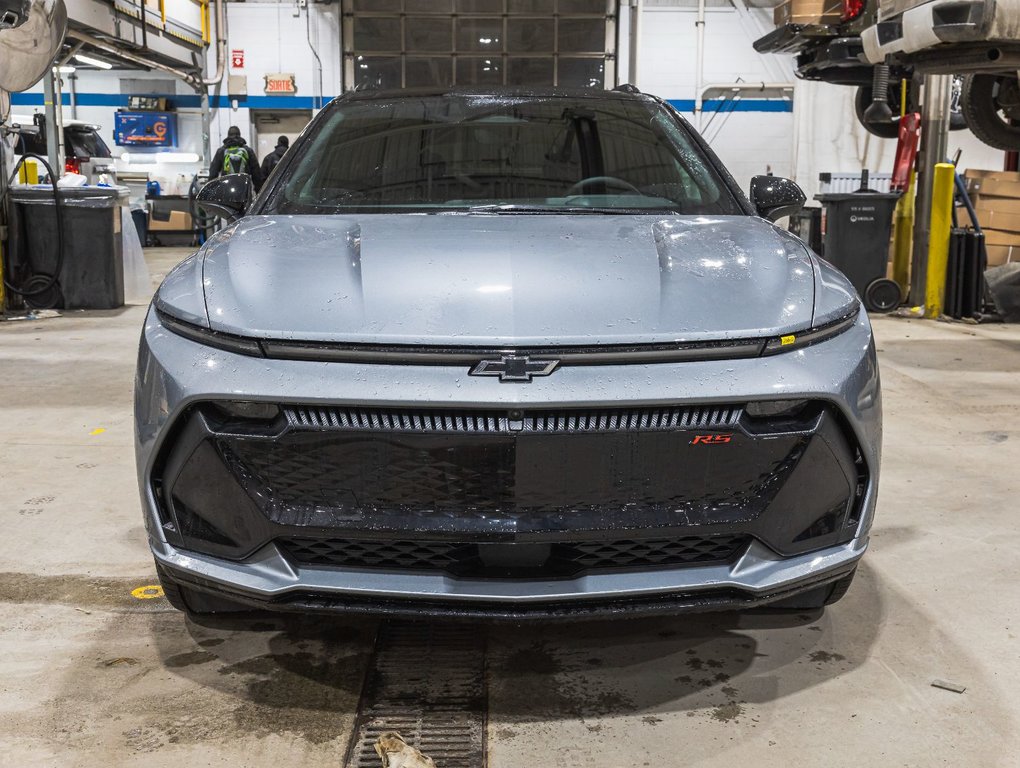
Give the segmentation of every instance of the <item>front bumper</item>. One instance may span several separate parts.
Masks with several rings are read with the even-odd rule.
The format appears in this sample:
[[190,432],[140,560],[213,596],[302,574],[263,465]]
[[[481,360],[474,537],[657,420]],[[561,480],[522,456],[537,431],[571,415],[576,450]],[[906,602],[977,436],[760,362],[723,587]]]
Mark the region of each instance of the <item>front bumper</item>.
[[883,63],[891,55],[906,64],[916,64],[928,71],[938,68],[936,62],[941,59],[944,71],[956,73],[972,69],[969,59],[961,62],[961,55],[972,51],[976,54],[975,61],[987,68],[993,62],[986,54],[993,43],[1014,50],[1020,37],[1020,2],[1016,0],[933,0],[916,5],[893,18],[886,18],[862,31],[862,39],[865,58],[872,63]]
[[831,582],[851,573],[864,553],[868,542],[856,539],[846,544],[792,558],[780,558],[761,544],[754,544],[733,564],[624,573],[586,575],[574,579],[542,580],[471,580],[432,574],[377,572],[364,569],[330,569],[296,566],[270,544],[245,562],[233,563],[202,555],[179,551],[164,543],[153,543],[154,557],[176,582],[248,607],[278,611],[324,613],[356,613],[512,620],[597,617],[609,614],[647,615],[690,611],[739,610],[760,607]]
[[[136,405],[137,451],[140,484],[152,552],[174,579],[245,602],[286,610],[390,610],[512,616],[615,611],[623,604],[635,610],[687,610],[757,605],[835,579],[852,569],[865,549],[875,501],[880,435],[880,395],[870,328],[863,314],[852,329],[826,342],[770,358],[624,366],[591,366],[561,369],[553,376],[522,387],[467,376],[461,368],[284,361],[250,358],[196,344],[167,331],[150,312],[141,344]],[[822,400],[842,419],[867,468],[865,485],[859,492],[851,528],[827,533],[811,551],[792,551],[783,556],[761,542],[762,531],[736,557],[720,562],[588,572],[551,578],[479,578],[469,574],[320,566],[282,554],[274,539],[251,538],[253,549],[199,554],[168,537],[153,479],[162,475],[161,460],[180,439],[197,404],[223,399],[386,407],[505,408],[520,410],[746,402],[769,398]],[[506,540],[515,540],[512,529],[471,530]],[[549,530],[525,532],[548,538]],[[322,532],[322,519],[309,520]]]

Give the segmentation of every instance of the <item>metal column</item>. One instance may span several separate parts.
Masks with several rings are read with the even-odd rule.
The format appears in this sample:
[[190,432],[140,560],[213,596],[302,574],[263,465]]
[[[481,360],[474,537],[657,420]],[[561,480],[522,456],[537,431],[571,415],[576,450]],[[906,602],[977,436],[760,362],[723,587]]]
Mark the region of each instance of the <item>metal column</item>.
[[926,75],[923,82],[921,125],[921,138],[918,158],[917,197],[916,197],[910,293],[911,305],[923,304],[926,297],[932,196],[933,170],[935,165],[945,161],[948,149],[949,121],[952,75]]
[[58,114],[56,106],[55,72],[51,68],[43,78],[44,88],[44,100],[46,132],[47,160],[54,174],[59,178],[63,167],[59,157],[59,145],[58,134],[62,129],[58,122]]

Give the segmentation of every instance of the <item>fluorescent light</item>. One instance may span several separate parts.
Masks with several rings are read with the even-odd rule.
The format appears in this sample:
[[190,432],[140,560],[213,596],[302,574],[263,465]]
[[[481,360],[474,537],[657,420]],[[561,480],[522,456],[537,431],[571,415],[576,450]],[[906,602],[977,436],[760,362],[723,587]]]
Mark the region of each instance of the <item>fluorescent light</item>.
[[113,68],[113,65],[105,61],[80,54],[75,54],[74,58],[81,63],[94,66],[105,70],[109,70]]
[[64,65],[58,67],[59,73],[64,74],[70,74],[75,72],[76,70],[75,66]]
[[124,152],[120,158],[124,163],[139,164],[172,163],[196,163],[201,159],[197,153],[181,152],[134,153]]

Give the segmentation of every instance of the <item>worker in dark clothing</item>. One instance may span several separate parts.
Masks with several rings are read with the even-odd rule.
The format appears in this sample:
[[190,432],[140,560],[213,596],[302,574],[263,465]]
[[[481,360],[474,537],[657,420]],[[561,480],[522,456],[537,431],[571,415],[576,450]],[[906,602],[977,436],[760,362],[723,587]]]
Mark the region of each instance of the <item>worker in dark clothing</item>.
[[211,180],[221,175],[236,173],[242,173],[250,175],[256,192],[261,188],[263,177],[255,151],[247,145],[238,127],[231,126],[223,143],[218,149],[210,165],[209,178]]
[[287,136],[279,136],[275,149],[262,160],[261,172],[263,179],[268,179],[272,172],[280,162],[287,151],[289,147],[289,140]]

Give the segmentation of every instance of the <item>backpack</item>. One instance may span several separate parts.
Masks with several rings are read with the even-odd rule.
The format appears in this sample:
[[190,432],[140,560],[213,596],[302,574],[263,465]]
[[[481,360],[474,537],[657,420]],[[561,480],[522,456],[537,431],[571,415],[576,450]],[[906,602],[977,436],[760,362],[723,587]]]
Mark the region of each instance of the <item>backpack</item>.
[[225,147],[223,163],[223,172],[226,174],[249,173],[249,155],[246,147],[243,146]]

